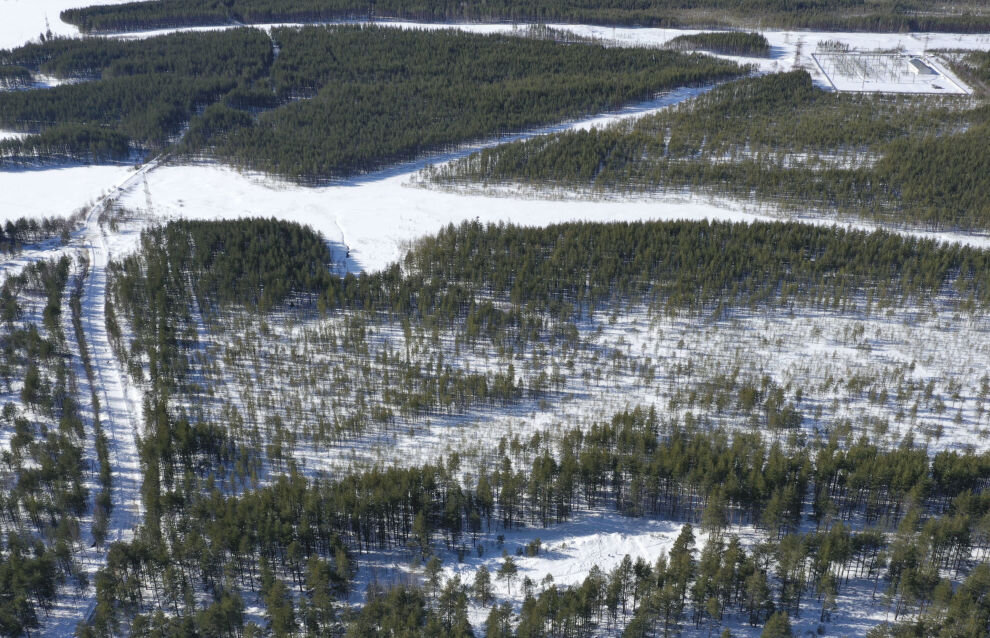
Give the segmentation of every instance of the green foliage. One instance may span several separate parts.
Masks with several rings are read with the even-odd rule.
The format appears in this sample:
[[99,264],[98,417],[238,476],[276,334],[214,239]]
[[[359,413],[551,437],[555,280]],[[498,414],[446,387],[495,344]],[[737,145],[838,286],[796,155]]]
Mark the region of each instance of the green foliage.
[[22,139],[0,142],[0,163],[18,163],[67,159],[94,162],[126,159],[133,149],[163,148],[176,136],[197,110],[216,101],[242,84],[249,85],[267,73],[273,57],[270,41],[264,34],[251,28],[214,33],[174,34],[133,41],[110,39],[51,39],[0,53],[0,63],[22,65],[37,72],[72,80],[83,80],[50,88],[0,93],[0,126],[36,134]]
[[266,75],[273,56],[268,37],[258,29],[234,29],[207,33],[179,33],[134,40],[111,38],[50,38],[38,43],[29,43],[11,50],[0,50],[0,65],[20,65],[41,73],[65,79],[96,79],[137,75],[164,74],[192,77],[221,77],[250,80]]
[[[588,43],[565,45],[549,40],[494,35],[482,36],[447,30],[403,30],[386,27],[331,26],[273,30],[281,52],[270,73],[276,96],[285,104],[259,116],[253,126],[227,118],[223,126],[208,125],[212,135],[190,136],[179,150],[193,154],[206,150],[225,162],[299,179],[335,177],[372,170],[392,162],[451,147],[464,141],[501,135],[535,125],[608,109],[632,100],[645,99],[659,90],[731,77],[741,70],[733,64],[707,58],[645,49],[608,48]],[[299,95],[313,99],[285,102]]]
[[87,124],[62,124],[43,130],[40,134],[27,136],[19,140],[0,140],[0,164],[35,163],[40,157],[48,160],[69,159],[78,159],[94,163],[125,160],[130,154],[129,138],[120,132],[102,126]]
[[234,164],[298,179],[322,179],[351,175],[476,139],[494,137],[536,125],[612,108],[678,86],[700,84],[739,75],[743,70],[733,63],[704,56],[646,49],[611,48],[585,41],[558,42],[552,32],[537,32],[534,37],[469,34],[453,30],[407,30],[379,27],[335,26],[273,29],[271,39],[259,29],[232,29],[217,33],[177,33],[135,41],[112,39],[51,39],[0,53],[0,68],[22,68],[80,81],[51,88],[0,93],[0,126],[39,135],[0,143],[0,162],[19,163],[68,159],[94,162],[125,159],[129,151],[161,150],[176,142],[177,154],[198,159],[205,154]]
[[770,617],[760,635],[763,638],[791,638],[793,635],[789,617],[786,612],[777,612]]
[[665,47],[677,50],[701,50],[720,54],[753,57],[769,57],[771,49],[769,42],[762,34],[756,33],[733,32],[712,32],[678,36],[666,43]]

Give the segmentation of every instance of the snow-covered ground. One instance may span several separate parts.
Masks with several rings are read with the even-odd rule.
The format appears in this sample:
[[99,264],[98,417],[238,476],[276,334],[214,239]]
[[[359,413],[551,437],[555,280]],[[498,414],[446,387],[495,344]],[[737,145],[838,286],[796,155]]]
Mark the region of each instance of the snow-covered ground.
[[4,130],[0,130],[0,141],[4,140],[13,139],[23,139],[28,134],[20,132]]
[[[448,224],[476,219],[486,223],[502,221],[537,226],[568,221],[698,220],[703,219],[742,221],[777,218],[769,211],[734,202],[718,201],[686,194],[682,197],[591,200],[503,197],[493,197],[486,193],[454,193],[409,186],[411,173],[387,174],[352,180],[342,184],[318,188],[300,187],[256,174],[243,174],[221,166],[166,166],[146,175],[146,180],[132,186],[120,200],[125,206],[162,218],[220,219],[259,216],[293,220],[312,226],[334,244],[350,248],[349,269],[376,271],[399,259],[410,241],[437,231]],[[916,235],[939,238],[981,247],[990,247],[990,236],[955,233],[930,233],[910,231]],[[831,225],[840,220],[815,218],[807,220]],[[839,222],[844,225],[873,229],[871,224]]]
[[67,216],[87,206],[101,197],[114,185],[134,171],[134,167],[118,165],[82,166],[11,169],[0,170],[0,222],[26,217]]
[[[75,245],[89,252],[91,266],[83,301],[85,332],[99,375],[103,427],[111,441],[115,472],[111,539],[126,538],[140,517],[140,478],[135,437],[140,431],[140,392],[127,381],[107,341],[103,312],[106,262],[134,248],[141,225],[172,217],[201,218],[275,217],[308,223],[325,235],[348,270],[377,270],[400,258],[409,242],[449,224],[471,219],[541,225],[570,220],[716,219],[746,221],[772,217],[766,211],[695,197],[593,201],[499,198],[481,193],[451,193],[414,187],[411,179],[429,161],[440,162],[477,149],[474,144],[457,153],[411,163],[330,186],[309,188],[215,166],[114,166],[0,171],[0,221],[26,216],[65,215],[87,206],[92,211]],[[614,377],[584,381],[580,371],[569,375],[569,388],[545,408],[535,403],[515,413],[423,420],[386,438],[368,437],[353,444],[350,458],[328,456],[327,452],[301,443],[297,450],[308,471],[338,471],[347,463],[366,464],[421,460],[458,449],[474,455],[501,435],[585,424],[628,406],[651,402],[665,408],[690,385],[685,377],[669,384],[662,374],[671,366],[691,360],[705,366],[698,374],[734,363],[747,366],[753,375],[770,374],[777,383],[821,384],[826,374],[845,379],[873,370],[878,381],[899,376],[920,383],[936,380],[938,402],[922,403],[918,420],[891,417],[887,432],[874,435],[892,440],[911,430],[935,449],[987,448],[986,417],[977,412],[976,370],[990,355],[985,324],[917,309],[908,315],[871,316],[783,312],[706,324],[690,316],[652,326],[644,316],[631,311],[604,325],[596,347],[623,355]],[[595,513],[550,530],[523,529],[507,534],[506,547],[511,550],[539,535],[549,546],[549,555],[518,559],[523,573],[538,582],[549,572],[557,585],[578,583],[594,563],[607,571],[627,553],[651,560],[668,549],[679,525]],[[767,32],[774,51],[771,59],[745,59],[766,72],[806,67],[823,87],[828,81],[810,56],[820,41],[833,40],[858,50],[897,49],[919,54],[932,49],[990,49],[990,36]],[[44,16],[56,34],[75,32],[57,19],[59,9],[88,4],[89,0],[0,0],[0,47],[17,46],[44,31]],[[837,386],[806,394],[810,411],[820,404],[826,416],[886,415],[890,408],[861,391],[843,391]],[[620,45],[657,45],[690,31],[568,26],[569,30]],[[649,103],[530,133],[538,134],[568,127],[602,126],[619,118],[638,117],[696,93],[683,89]],[[116,233],[105,234],[95,220],[106,194],[146,216]],[[43,633],[64,636],[91,607],[91,596],[65,596]],[[659,382],[648,384],[631,371],[630,360],[638,367],[646,356],[664,365]],[[65,248],[26,252],[2,265],[5,275]],[[482,562],[494,567],[498,556],[492,547],[485,557],[472,557],[459,568],[465,581]],[[942,238],[990,248],[987,236],[940,234]],[[459,25],[477,32],[512,30],[510,25]],[[874,612],[868,609],[840,627],[851,628]],[[961,382],[958,399],[952,398],[949,384]],[[241,390],[226,388],[221,397],[239,396]],[[437,28],[433,25],[397,24],[409,28]],[[479,621],[483,610],[472,608],[472,618]],[[98,558],[85,564],[89,571],[98,566]],[[850,597],[843,609],[857,605]]]
[[[623,308],[580,324],[578,348],[528,350],[505,356],[490,352],[491,344],[455,345],[455,334],[443,330],[439,343],[415,330],[409,339],[396,323],[368,323],[366,339],[343,346],[352,318],[338,315],[325,318],[233,315],[213,319],[211,332],[198,326],[199,349],[192,362],[193,389],[174,397],[177,405],[212,420],[230,421],[229,408],[239,413],[236,439],[270,441],[276,422],[290,434],[278,457],[290,457],[309,475],[337,475],[357,469],[420,464],[457,452],[465,461],[466,481],[476,480],[476,468],[490,464],[502,438],[527,440],[537,431],[553,440],[572,428],[587,429],[620,411],[654,405],[664,418],[688,419],[731,430],[761,427],[759,417],[736,406],[738,387],[774,382],[803,415],[799,428],[778,433],[781,438],[826,439],[842,423],[880,445],[894,448],[908,437],[934,452],[990,449],[990,399],[986,394],[985,362],[990,358],[990,324],[982,317],[956,314],[949,308],[935,304],[887,311],[786,309],[749,312],[738,310],[716,322],[703,314],[687,313],[675,318],[652,316],[641,307]],[[396,365],[395,358],[410,352],[413,370],[430,370],[438,357],[460,373],[498,373],[513,364],[519,380],[528,388],[540,374],[564,373],[560,386],[539,397],[523,399],[501,407],[467,405],[464,411],[402,414],[401,401],[385,402],[383,395],[416,390],[398,384],[410,363]],[[366,404],[387,407],[396,413],[387,425],[370,420]],[[351,422],[355,430],[333,431]],[[517,459],[526,467],[532,458]]]
[[928,93],[946,95],[971,95],[971,89],[963,83],[934,56],[924,55],[908,55],[900,53],[832,52],[816,52],[812,56],[816,64],[836,90],[846,92],[915,93]]
[[78,35],[78,30],[73,26],[62,22],[59,17],[61,11],[72,8],[88,6],[94,4],[121,4],[132,0],[101,0],[97,3],[93,0],[0,0],[0,49],[11,48],[39,38],[39,36],[49,30],[55,35],[67,36]]

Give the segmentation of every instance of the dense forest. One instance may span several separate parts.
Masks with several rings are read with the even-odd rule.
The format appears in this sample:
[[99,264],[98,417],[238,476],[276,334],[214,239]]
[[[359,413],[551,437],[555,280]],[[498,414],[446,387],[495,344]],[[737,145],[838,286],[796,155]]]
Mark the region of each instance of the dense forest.
[[[159,303],[162,317],[182,311],[183,299],[196,292],[199,304],[208,308],[236,303],[266,310],[286,301],[291,293],[308,295],[325,310],[372,309],[393,316],[431,317],[446,324],[464,319],[500,324],[519,322],[518,310],[547,311],[564,320],[582,316],[615,301],[639,300],[662,308],[699,310],[733,306],[790,305],[862,307],[867,292],[876,309],[933,298],[950,289],[961,307],[975,309],[990,305],[990,258],[985,251],[878,231],[870,232],[787,223],[670,222],[666,223],[572,223],[539,228],[465,223],[421,240],[399,265],[379,273],[337,276],[326,270],[329,253],[312,231],[287,222],[258,220],[241,222],[177,222],[144,232],[144,254],[129,257],[116,266],[120,299],[133,307],[135,319],[142,323],[159,315],[154,304]],[[491,308],[490,300],[506,299],[518,308],[515,312]],[[191,286],[179,273],[195,275]],[[286,246],[298,248],[298,254],[286,253]],[[263,241],[264,237],[281,237],[278,242]],[[256,265],[244,270],[241,262]]]
[[268,73],[273,55],[270,41],[262,32],[248,29],[211,34],[176,34],[136,41],[49,38],[42,42],[0,52],[4,64],[16,64],[35,73],[45,73],[71,82],[51,88],[0,93],[0,127],[31,133],[23,139],[0,141],[0,162],[11,163],[69,160],[96,162],[127,159],[134,151],[161,150],[179,135],[194,113],[244,84],[248,85]]
[[274,28],[270,37],[257,29],[235,29],[218,33],[174,34],[134,42],[109,39],[51,39],[0,53],[0,64],[75,81],[49,89],[0,93],[0,126],[34,134],[0,143],[0,161],[25,163],[66,158],[94,162],[125,159],[135,151],[160,151],[174,144],[180,156],[199,158],[205,155],[231,163],[296,179],[324,179],[368,171],[388,163],[549,122],[605,110],[683,85],[697,85],[737,76],[745,71],[735,64],[699,55],[644,49],[616,49],[589,42],[558,41],[553,32],[545,29],[526,37],[472,35],[454,31],[407,31],[384,27]]
[[841,94],[815,88],[807,72],[797,71],[732,82],[675,108],[623,125],[587,131],[571,131],[487,149],[427,173],[427,178],[441,183],[467,181],[522,183],[545,189],[561,187],[593,192],[681,192],[684,188],[782,206],[872,217],[885,222],[914,224],[937,230],[949,228],[990,229],[990,185],[983,167],[987,162],[987,109],[962,99]]
[[589,2],[585,0],[511,0],[460,2],[449,0],[380,0],[370,3],[352,0],[230,0],[223,2],[212,0],[167,0],[153,3],[136,2],[64,10],[60,18],[86,32],[138,30],[167,27],[247,23],[308,22],[353,19],[399,19],[435,22],[470,21],[508,21],[616,24],[661,27],[724,27],[753,26],[848,31],[921,31],[982,32],[990,25],[985,4],[976,0],[958,0],[935,7],[921,0],[819,0],[797,3],[779,0],[692,0],[687,2],[670,0],[612,0]]
[[969,84],[977,89],[985,95],[990,94],[990,51],[976,51],[958,55],[952,65],[953,70],[966,80]]
[[448,31],[402,31],[388,27],[273,29],[281,51],[270,76],[276,95],[283,101],[308,96],[260,115],[251,125],[241,125],[238,116],[229,110],[214,110],[192,125],[195,132],[179,150],[195,154],[204,150],[225,162],[294,178],[335,177],[366,171],[428,152],[447,149],[467,140],[490,138],[543,123],[609,109],[677,86],[700,84],[737,75],[741,70],[735,65],[699,56],[640,49],[614,49],[592,44],[562,45],[546,39],[535,40],[503,36],[480,36]]
[[710,32],[687,35],[681,35],[674,38],[665,44],[665,48],[676,50],[699,50],[728,55],[755,57],[770,57],[771,45],[762,34],[738,32]]

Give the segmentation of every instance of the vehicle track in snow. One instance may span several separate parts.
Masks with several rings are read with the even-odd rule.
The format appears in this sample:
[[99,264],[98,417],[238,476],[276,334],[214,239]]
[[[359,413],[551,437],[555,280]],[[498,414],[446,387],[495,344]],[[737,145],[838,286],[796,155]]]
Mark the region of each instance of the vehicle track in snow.
[[[160,158],[155,158],[116,184],[87,211],[81,230],[76,233],[69,252],[86,259],[88,268],[75,264],[68,281],[64,298],[66,306],[77,287],[81,288],[80,311],[84,342],[78,340],[68,312],[63,312],[63,329],[76,372],[80,406],[89,413],[90,430],[87,434],[87,444],[93,447],[85,451],[85,456],[97,473],[94,417],[98,417],[108,441],[112,471],[111,488],[112,509],[104,545],[96,548],[92,533],[92,518],[80,541],[84,547],[78,556],[82,569],[91,582],[84,592],[67,587],[62,590],[51,615],[41,621],[40,636],[70,636],[79,622],[91,618],[96,605],[93,581],[96,573],[105,563],[109,545],[114,542],[131,540],[143,519],[144,509],[141,497],[142,476],[139,451],[143,420],[141,391],[128,382],[127,374],[111,346],[106,326],[106,302],[107,268],[111,255],[106,233],[100,223],[101,214],[112,206],[123,191],[160,164]],[[91,385],[82,360],[83,347],[87,350],[95,374]],[[90,494],[90,510],[100,486],[94,477],[87,484]]]

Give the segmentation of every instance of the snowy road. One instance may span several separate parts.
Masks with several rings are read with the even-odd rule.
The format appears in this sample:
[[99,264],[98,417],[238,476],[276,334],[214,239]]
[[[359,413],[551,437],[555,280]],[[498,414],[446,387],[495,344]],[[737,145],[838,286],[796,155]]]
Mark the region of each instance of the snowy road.
[[139,391],[128,383],[121,363],[114,354],[107,334],[105,313],[107,274],[110,252],[105,232],[99,222],[100,214],[115,201],[119,193],[157,166],[160,159],[156,158],[143,166],[116,185],[107,196],[91,208],[86,217],[83,234],[85,249],[89,251],[90,267],[82,298],[83,325],[96,372],[100,402],[100,417],[109,438],[113,468],[113,512],[111,517],[108,538],[113,541],[128,540],[141,520],[142,506],[140,497],[141,473],[138,441],[141,432],[142,410]]
[[[105,322],[106,270],[110,255],[107,238],[99,222],[100,214],[117,199],[122,190],[159,164],[155,159],[116,183],[107,195],[88,210],[83,226],[69,247],[62,247],[62,252],[84,254],[88,260],[88,270],[75,265],[63,299],[68,300],[82,278],[81,317],[85,341],[95,374],[95,388],[91,387],[82,360],[82,344],[78,342],[69,311],[63,313],[63,329],[75,368],[80,405],[91,414],[98,408],[100,423],[109,441],[112,470],[112,508],[105,547],[95,547],[91,529],[82,538],[83,549],[77,557],[90,582],[90,587],[85,591],[63,589],[51,613],[43,619],[40,636],[71,636],[78,622],[90,616],[95,608],[94,576],[106,559],[106,550],[111,542],[130,540],[142,519],[141,485],[142,478],[138,443],[141,431],[142,415],[140,393],[127,383],[126,374],[109,343]],[[87,461],[97,470],[95,424],[86,439],[92,443],[85,451]],[[87,483],[91,506],[100,488],[95,478]],[[98,406],[91,400],[95,395]]]

